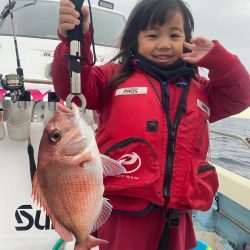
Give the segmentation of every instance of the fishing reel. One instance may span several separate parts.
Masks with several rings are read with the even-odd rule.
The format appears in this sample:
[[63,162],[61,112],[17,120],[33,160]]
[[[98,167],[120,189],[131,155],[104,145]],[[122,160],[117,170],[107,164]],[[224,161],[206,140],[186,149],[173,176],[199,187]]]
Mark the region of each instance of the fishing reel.
[[9,95],[13,103],[15,103],[25,94],[24,83],[23,77],[19,77],[21,76],[18,74],[10,74],[5,76],[5,78],[4,79],[1,73],[0,75],[0,81],[3,88],[4,89],[7,91],[9,91]]

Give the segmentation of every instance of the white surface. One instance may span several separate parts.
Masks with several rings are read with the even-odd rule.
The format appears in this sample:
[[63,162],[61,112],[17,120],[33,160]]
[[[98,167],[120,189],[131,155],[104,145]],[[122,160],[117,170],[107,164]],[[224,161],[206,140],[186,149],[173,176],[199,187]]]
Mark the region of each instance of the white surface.
[[[29,166],[29,160],[27,150],[27,142],[17,142],[10,139],[6,133],[4,140],[0,141],[0,212],[0,225],[1,223],[0,232],[0,250],[14,250],[18,249],[31,250],[43,250],[51,249],[58,239],[58,235],[52,230],[40,230],[35,227],[33,222],[30,229],[23,231],[17,231],[16,227],[26,226],[29,224],[29,220],[24,216],[22,216],[21,212],[27,212],[34,220],[35,216],[41,209],[34,204],[31,198],[31,180]],[[41,136],[43,125],[42,123],[32,124],[31,129],[31,139],[34,147],[35,159],[37,154],[39,141]],[[33,209],[19,209],[18,211],[23,223],[18,223],[16,219],[15,214],[18,208],[24,205],[31,205]],[[42,210],[39,225],[45,225],[45,215]]]
[[233,173],[223,168],[216,166],[216,169],[218,173],[219,181],[220,184],[219,191],[220,192],[232,200],[236,202],[242,206],[250,210],[250,180],[248,179]]

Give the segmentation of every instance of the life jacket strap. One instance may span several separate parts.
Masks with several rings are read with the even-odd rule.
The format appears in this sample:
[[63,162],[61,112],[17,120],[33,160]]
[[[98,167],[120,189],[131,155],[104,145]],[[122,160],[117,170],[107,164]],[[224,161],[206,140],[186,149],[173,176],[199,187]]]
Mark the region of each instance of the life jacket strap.
[[168,209],[167,211],[163,210],[165,216],[167,220],[166,225],[165,223],[164,229],[162,233],[162,235],[159,242],[158,249],[159,250],[166,250],[168,249],[170,233],[171,228],[176,228],[179,224],[180,218],[180,214],[181,214],[179,210],[175,209]]

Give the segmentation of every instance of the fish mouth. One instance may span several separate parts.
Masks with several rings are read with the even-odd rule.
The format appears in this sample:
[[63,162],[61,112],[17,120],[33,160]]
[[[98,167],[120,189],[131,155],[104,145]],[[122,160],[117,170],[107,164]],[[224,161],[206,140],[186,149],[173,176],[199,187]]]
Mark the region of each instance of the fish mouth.
[[72,108],[70,108],[61,104],[60,103],[57,107],[57,110],[56,111],[58,115],[63,115],[69,119],[70,120],[78,120],[80,115],[79,112],[79,110],[76,104],[72,103]]
[[61,104],[59,104],[57,108],[57,110],[61,113],[73,114],[74,112],[75,111]]

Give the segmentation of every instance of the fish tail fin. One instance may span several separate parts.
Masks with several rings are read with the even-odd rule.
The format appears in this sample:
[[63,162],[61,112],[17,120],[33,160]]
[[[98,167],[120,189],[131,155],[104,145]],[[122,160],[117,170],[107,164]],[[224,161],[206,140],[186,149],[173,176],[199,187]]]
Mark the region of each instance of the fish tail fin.
[[75,250],[90,250],[90,249],[103,244],[108,244],[108,241],[101,239],[96,238],[90,235],[86,240],[87,241],[83,244],[81,244],[76,241],[76,243],[74,249]]

